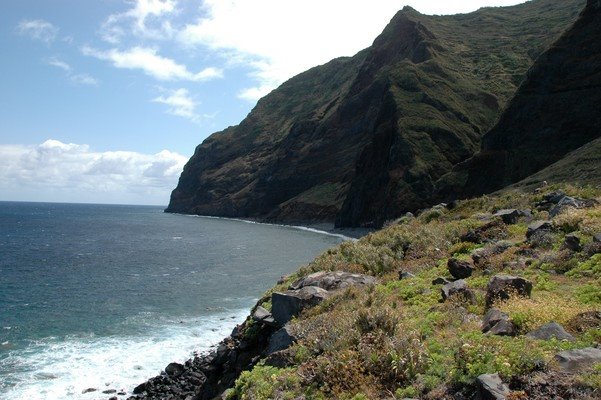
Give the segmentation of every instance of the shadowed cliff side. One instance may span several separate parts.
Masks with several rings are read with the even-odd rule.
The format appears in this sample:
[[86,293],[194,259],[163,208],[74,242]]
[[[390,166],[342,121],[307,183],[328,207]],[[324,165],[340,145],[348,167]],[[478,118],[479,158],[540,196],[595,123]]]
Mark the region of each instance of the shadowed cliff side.
[[[601,179],[598,162],[599,158],[594,151],[599,145],[592,141],[601,136],[601,1],[589,0],[586,8],[577,22],[546,52],[539,58],[529,72],[526,79],[494,128],[484,136],[481,151],[472,158],[457,166],[453,172],[441,179],[440,192],[448,198],[460,196],[472,196],[497,190],[535,174],[524,183],[544,180],[556,181],[563,176],[563,181],[580,181],[584,183],[599,183]],[[579,174],[578,163],[582,163],[583,174]],[[579,151],[566,155],[583,146]],[[547,170],[536,173],[549,165]]]
[[371,47],[350,58],[337,59],[292,78],[260,101],[241,124],[212,135],[199,146],[185,168],[166,211],[287,222],[337,221],[338,226],[378,225],[402,212],[426,206],[435,182],[456,164],[472,156],[479,147],[482,134],[492,126],[535,58],[571,24],[583,5],[583,0],[558,1],[536,0],[522,5],[504,8],[486,8],[470,14],[451,16],[424,16],[407,7],[397,14]]

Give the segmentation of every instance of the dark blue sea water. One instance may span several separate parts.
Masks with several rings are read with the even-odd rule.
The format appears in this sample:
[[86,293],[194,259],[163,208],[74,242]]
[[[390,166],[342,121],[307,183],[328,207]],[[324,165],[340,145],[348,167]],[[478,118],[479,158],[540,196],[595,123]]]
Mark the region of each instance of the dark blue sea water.
[[[206,350],[230,332],[233,327],[244,319],[256,299],[282,275],[291,272],[327,248],[340,242],[340,237],[287,227],[162,213],[162,207],[0,202],[0,399],[87,399],[106,398],[100,392],[107,389],[123,390],[130,393],[135,385],[156,374],[169,362],[186,360],[193,352]],[[86,388],[98,388],[96,392],[81,394]]]

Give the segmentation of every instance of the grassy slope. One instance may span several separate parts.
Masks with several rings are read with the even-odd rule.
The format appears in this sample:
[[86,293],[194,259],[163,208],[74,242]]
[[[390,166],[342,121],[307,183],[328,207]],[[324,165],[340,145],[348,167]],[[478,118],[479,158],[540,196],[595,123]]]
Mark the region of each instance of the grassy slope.
[[553,183],[570,182],[574,184],[585,185],[599,185],[601,182],[601,138],[588,143],[580,148],[569,153],[559,161],[513,185],[510,187],[530,187],[539,185],[543,182]]
[[[460,235],[485,224],[484,218],[499,209],[510,207],[533,208],[534,219],[548,219],[548,211],[537,211],[534,205],[543,195],[512,191],[495,197],[482,197],[460,202],[453,210],[433,208],[414,219],[405,219],[354,242],[347,242],[327,251],[274,290],[284,290],[287,284],[297,277],[321,270],[342,270],[372,274],[380,277],[379,284],[370,288],[351,288],[303,314],[292,324],[301,339],[285,352],[290,367],[278,368],[261,364],[242,375],[228,395],[230,399],[370,399],[416,397],[429,399],[472,398],[474,378],[481,374],[499,372],[505,381],[526,382],[547,379],[550,387],[561,387],[573,390],[575,398],[596,398],[601,392],[601,367],[578,375],[555,377],[552,358],[559,350],[585,347],[601,341],[601,327],[573,331],[577,342],[539,341],[522,336],[506,337],[483,335],[480,330],[480,322],[484,312],[484,291],[491,274],[506,273],[524,277],[535,283],[531,299],[513,299],[496,305],[508,313],[522,334],[551,321],[557,321],[569,330],[576,328],[569,320],[581,311],[601,310],[601,254],[593,255],[592,235],[601,232],[601,206],[564,212],[553,219],[554,232],[529,243],[525,241],[527,220],[513,225],[498,224],[487,232],[489,239],[511,241],[511,246],[503,253],[490,257],[466,282],[477,292],[477,304],[440,303],[440,287],[430,284],[435,277],[448,276],[446,265],[449,256],[469,260],[471,251],[487,245],[461,242]],[[578,234],[585,247],[579,253],[560,248],[567,233]],[[568,194],[601,200],[601,190],[568,187]],[[413,272],[414,278],[398,280],[398,270]],[[534,372],[542,363],[550,369],[546,372]],[[514,392],[515,399],[527,398],[523,392]]]

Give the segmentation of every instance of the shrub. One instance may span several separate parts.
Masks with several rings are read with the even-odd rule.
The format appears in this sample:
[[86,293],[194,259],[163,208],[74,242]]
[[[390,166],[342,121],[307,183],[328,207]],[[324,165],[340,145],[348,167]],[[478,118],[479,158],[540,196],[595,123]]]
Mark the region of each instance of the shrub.
[[560,324],[565,324],[578,313],[589,310],[587,307],[568,296],[563,296],[562,294],[546,292],[537,292],[537,296],[530,299],[516,296],[495,305],[508,314],[520,333],[527,333],[547,323],[554,321]]
[[566,274],[567,276],[581,278],[586,277],[591,278],[601,278],[601,254],[595,254],[588,260],[580,263],[574,268]]

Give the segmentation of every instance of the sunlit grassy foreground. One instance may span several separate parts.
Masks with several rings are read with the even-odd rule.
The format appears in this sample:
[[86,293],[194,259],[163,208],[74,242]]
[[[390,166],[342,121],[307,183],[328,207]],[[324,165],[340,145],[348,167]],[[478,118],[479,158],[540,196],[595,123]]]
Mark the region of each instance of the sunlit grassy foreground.
[[[280,291],[297,278],[320,270],[341,270],[375,275],[380,279],[376,286],[349,288],[302,314],[291,323],[300,340],[282,354],[287,366],[280,369],[260,362],[252,371],[244,372],[227,395],[229,399],[317,399],[444,398],[451,393],[473,393],[474,379],[481,374],[498,372],[505,382],[540,371],[551,375],[556,368],[552,357],[562,350],[592,346],[601,342],[601,327],[579,325],[577,314],[601,310],[601,244],[593,237],[601,232],[601,205],[581,209],[567,208],[551,219],[548,211],[536,206],[545,194],[557,188],[546,188],[535,193],[512,192],[459,202],[451,208],[435,207],[420,214],[417,218],[405,217],[355,242],[346,242],[327,251],[273,290]],[[485,313],[485,290],[490,277],[500,273],[524,277],[533,283],[532,298],[515,297],[494,305],[508,314],[519,332],[515,337],[488,335],[481,332],[482,317]],[[502,241],[507,249],[474,262],[475,272],[465,281],[476,294],[476,304],[468,304],[460,300],[441,302],[440,287],[431,282],[438,277],[450,277],[446,264],[450,257],[471,261],[473,252],[480,248],[489,249]],[[524,334],[552,321],[557,322],[576,337],[575,342],[528,339]],[[565,378],[568,385],[579,385],[601,393],[601,365]],[[530,209],[533,217],[519,219],[516,224],[505,224],[490,214],[505,208]],[[566,194],[580,198],[601,200],[601,189],[563,187]],[[553,229],[526,239],[527,226],[534,220],[551,220]],[[486,225],[482,232],[483,243],[466,242],[461,239],[466,233]],[[565,237],[576,234],[581,247],[576,251],[565,248]],[[399,279],[399,271],[413,273],[414,277]],[[514,391],[513,398],[526,398],[524,393]],[[268,301],[262,305],[269,310]]]

